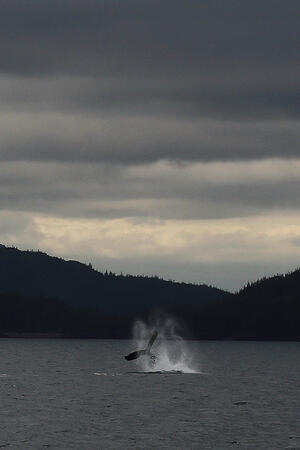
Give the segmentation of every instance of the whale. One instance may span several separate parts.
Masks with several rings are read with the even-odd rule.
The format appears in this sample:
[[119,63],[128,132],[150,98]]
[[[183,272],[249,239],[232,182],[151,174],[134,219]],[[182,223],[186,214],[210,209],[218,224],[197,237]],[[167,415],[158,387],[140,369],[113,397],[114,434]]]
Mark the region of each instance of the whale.
[[155,355],[152,354],[150,350],[151,350],[151,348],[158,335],[158,332],[155,330],[150,338],[146,348],[141,350],[139,350],[132,352],[125,356],[125,359],[129,361],[132,360],[134,360],[140,357],[141,356],[146,355],[150,356],[152,360],[155,360]]

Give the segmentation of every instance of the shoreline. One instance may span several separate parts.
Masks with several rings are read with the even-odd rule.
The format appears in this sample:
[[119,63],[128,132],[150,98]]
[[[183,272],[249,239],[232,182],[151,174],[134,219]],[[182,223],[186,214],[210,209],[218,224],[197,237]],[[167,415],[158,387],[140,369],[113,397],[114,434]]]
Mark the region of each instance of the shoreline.
[[[10,338],[19,339],[76,339],[82,339],[117,340],[129,340],[133,338],[129,337],[114,337],[95,335],[66,334],[63,333],[47,332],[4,332],[0,334],[0,339],[12,339]],[[286,338],[282,337],[280,338],[246,337],[217,338],[212,337],[205,338],[184,338],[184,340],[189,341],[204,341],[235,342],[244,342],[242,341],[251,342],[300,342],[300,337],[292,338]]]

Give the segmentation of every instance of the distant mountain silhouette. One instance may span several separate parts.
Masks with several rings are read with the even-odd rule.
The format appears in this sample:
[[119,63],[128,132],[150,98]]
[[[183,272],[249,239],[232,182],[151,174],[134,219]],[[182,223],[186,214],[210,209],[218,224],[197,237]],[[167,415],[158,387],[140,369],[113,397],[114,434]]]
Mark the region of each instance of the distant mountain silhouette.
[[291,339],[300,340],[300,270],[299,269],[284,275],[278,275],[268,278],[264,278],[246,286],[236,295],[236,300],[233,302],[235,314],[235,335],[242,338],[279,339]]
[[54,331],[61,330],[76,333],[113,336],[128,334],[129,323],[137,316],[145,317],[150,312],[157,308],[172,309],[173,305],[182,304],[187,301],[191,304],[196,306],[214,301],[230,294],[213,287],[168,281],[155,277],[131,276],[118,275],[111,273],[102,273],[95,270],[90,266],[74,261],[66,261],[60,258],[50,256],[40,251],[22,251],[16,248],[7,247],[2,245],[0,249],[0,266],[1,280],[0,284],[1,308],[6,308],[3,317],[10,317],[10,323],[2,321],[2,330],[17,328],[20,332],[26,315],[26,331],[32,326],[37,331],[50,331],[52,323]]
[[187,305],[178,305],[175,314],[188,324],[193,336],[199,338],[230,339],[265,340],[300,340],[300,270],[298,269],[290,273],[262,279],[247,285],[236,294],[222,298],[203,306]]
[[147,277],[98,272],[88,265],[73,261],[68,261],[37,251],[22,251],[0,245],[0,333],[18,332],[57,333],[67,336],[102,337],[129,337],[133,320],[137,318],[146,318],[153,313],[170,314],[178,318],[185,328],[186,335],[193,338],[208,339],[284,339],[300,340],[300,269],[288,274],[265,278],[244,287],[240,292],[233,294],[205,285],[198,285],[168,281],[155,277]]

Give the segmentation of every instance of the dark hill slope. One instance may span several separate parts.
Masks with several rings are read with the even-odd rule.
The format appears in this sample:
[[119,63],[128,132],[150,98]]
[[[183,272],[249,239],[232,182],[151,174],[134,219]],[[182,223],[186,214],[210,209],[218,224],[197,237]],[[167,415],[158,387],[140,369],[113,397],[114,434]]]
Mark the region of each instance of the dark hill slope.
[[68,337],[86,337],[109,338],[128,338],[131,334],[132,323],[136,317],[133,313],[129,314],[104,314],[88,310],[83,310],[65,303],[56,299],[22,296],[15,294],[0,294],[0,337],[3,336],[15,335],[20,333],[33,334],[53,334]]
[[197,305],[217,300],[228,294],[218,289],[204,285],[196,285],[166,281],[155,277],[127,276],[101,273],[95,270],[90,266],[74,261],[66,261],[56,257],[52,257],[42,252],[26,251],[0,246],[0,293],[5,293],[57,299],[77,308],[97,311],[107,314],[121,314],[134,312],[138,313],[149,311],[158,306],[169,306],[177,304],[186,304]]
[[66,261],[38,252],[26,251],[0,246],[0,332],[57,332],[68,336],[129,337],[132,323],[138,317],[146,318],[157,308],[178,318],[190,332],[186,336],[207,339],[229,339],[300,340],[300,269],[288,274],[265,278],[248,285],[235,295],[204,285],[194,285],[167,281],[154,277],[119,276],[97,272],[92,267],[73,261]]
[[299,269],[285,275],[278,275],[268,278],[264,278],[254,283],[248,285],[229,301],[234,321],[234,335],[243,338],[278,339],[300,339],[300,271]]
[[183,304],[174,305],[171,312],[176,316],[181,318],[188,326],[192,336],[207,339],[244,339],[267,340],[300,340],[300,269],[285,275],[278,275],[268,278],[264,278],[254,283],[248,285],[235,295],[224,296],[206,303],[198,304],[189,304],[188,300]]

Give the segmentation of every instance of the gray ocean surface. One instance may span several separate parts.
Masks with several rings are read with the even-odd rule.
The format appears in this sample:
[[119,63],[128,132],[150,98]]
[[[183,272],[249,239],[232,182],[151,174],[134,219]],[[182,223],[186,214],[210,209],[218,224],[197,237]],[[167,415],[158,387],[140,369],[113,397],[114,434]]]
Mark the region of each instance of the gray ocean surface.
[[185,344],[191,358],[192,369],[186,373],[157,371],[145,372],[133,361],[126,361],[123,356],[134,349],[133,342],[124,340],[10,339],[0,339],[0,383],[1,399],[0,448],[15,449],[119,449],[198,449],[209,450],[244,449],[267,450],[300,449],[300,343],[284,342],[232,342],[192,341]]

